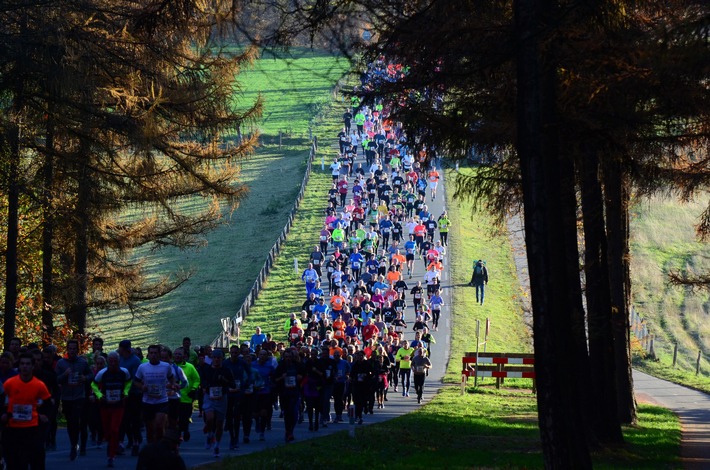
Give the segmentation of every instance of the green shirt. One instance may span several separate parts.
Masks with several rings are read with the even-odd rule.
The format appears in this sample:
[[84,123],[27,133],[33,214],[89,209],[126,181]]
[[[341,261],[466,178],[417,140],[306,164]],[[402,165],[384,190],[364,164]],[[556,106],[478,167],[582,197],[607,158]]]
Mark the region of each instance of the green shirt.
[[439,219],[438,223],[440,232],[448,232],[451,224],[450,220],[447,217],[443,217]]
[[399,364],[400,369],[411,369],[411,363],[415,350],[414,348],[405,349],[401,347],[397,352],[395,359]]
[[334,229],[331,236],[332,236],[332,240],[336,242],[343,242],[345,238],[345,234],[343,230],[338,228],[339,229]]

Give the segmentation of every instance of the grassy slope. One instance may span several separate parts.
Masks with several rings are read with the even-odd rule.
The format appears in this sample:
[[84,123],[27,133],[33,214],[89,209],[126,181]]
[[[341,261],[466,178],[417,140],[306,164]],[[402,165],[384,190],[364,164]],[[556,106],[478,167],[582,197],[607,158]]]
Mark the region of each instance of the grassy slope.
[[[249,185],[249,195],[234,213],[224,210],[225,224],[206,237],[206,245],[198,249],[182,251],[166,249],[153,253],[142,253],[150,272],[155,276],[182,271],[194,271],[193,277],[177,291],[145,306],[157,313],[132,316],[127,311],[95,316],[89,329],[103,335],[110,346],[125,337],[142,346],[158,341],[170,345],[179,344],[183,335],[191,335],[194,344],[207,344],[220,332],[219,318],[233,315],[250,289],[271,247],[281,231],[301,183],[308,153],[308,129],[314,114],[329,98],[332,87],[344,72],[344,63],[322,54],[305,52],[293,60],[260,59],[253,70],[243,72],[238,78],[244,92],[239,103],[252,103],[259,91],[265,96],[265,120],[259,124],[263,144],[253,156],[243,163],[240,181]],[[201,210],[206,202],[198,200],[184,206],[184,210]],[[279,150],[277,136],[280,129],[290,133]]]
[[[697,378],[694,373],[698,350],[707,355],[710,344],[710,292],[694,291],[669,285],[667,276],[670,270],[707,270],[710,254],[710,245],[696,241],[693,225],[697,222],[697,217],[707,205],[707,198],[692,203],[680,204],[675,200],[658,197],[636,203],[632,213],[632,268],[633,298],[636,309],[647,322],[652,333],[656,335],[655,350],[659,362],[637,359],[638,366],[656,375],[710,392],[710,369],[705,355],[701,362],[701,375]],[[673,345],[677,342],[679,346],[678,362],[675,370],[671,369]]]
[[[520,290],[512,254],[512,250],[507,234],[494,230],[491,216],[483,211],[471,214],[471,203],[467,201],[453,201],[450,196],[453,192],[453,183],[456,173],[452,170],[447,170],[447,208],[453,223],[450,234],[451,270],[453,290],[453,317],[454,327],[452,332],[451,359],[447,371],[446,381],[456,382],[460,380],[461,365],[459,359],[464,352],[475,351],[476,343],[475,334],[476,320],[480,320],[482,336],[487,316],[492,321],[487,351],[496,352],[532,352],[531,344],[528,332],[522,320],[522,310],[519,298]],[[474,288],[467,285],[471,279],[473,259],[486,259],[489,276],[485,303],[482,307],[476,303]],[[460,172],[465,175],[473,174],[474,170],[461,167]]]
[[[321,144],[304,197],[288,238],[263,289],[242,328],[243,336],[249,337],[257,325],[265,332],[272,333],[275,339],[282,340],[286,338],[283,326],[290,312],[300,312],[302,303],[305,299],[305,291],[300,277],[314,246],[318,244],[319,231],[322,227],[327,199],[327,191],[331,186],[332,180],[327,165],[323,172],[319,162],[324,156],[327,163],[338,151],[330,146],[341,125],[342,109],[338,106],[332,106],[324,113],[315,130],[315,134]],[[298,259],[299,272],[294,271],[294,258]]]

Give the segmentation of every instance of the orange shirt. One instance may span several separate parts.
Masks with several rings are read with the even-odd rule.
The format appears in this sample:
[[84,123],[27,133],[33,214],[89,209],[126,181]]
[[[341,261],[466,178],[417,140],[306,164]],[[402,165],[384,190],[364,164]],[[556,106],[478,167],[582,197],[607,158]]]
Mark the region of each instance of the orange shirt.
[[422,224],[417,224],[414,228],[414,232],[415,236],[419,236],[423,237],[426,236],[427,231],[425,226]]
[[338,339],[344,338],[345,336],[344,330],[345,330],[346,325],[344,321],[336,319],[333,323],[334,333],[334,337]]
[[386,277],[386,278],[390,285],[394,285],[396,282],[402,278],[402,276],[401,272],[397,271],[388,271]]
[[396,265],[396,264],[403,265],[406,263],[406,258],[404,255],[400,254],[394,254],[393,256],[392,254],[391,264]]
[[443,265],[441,262],[437,261],[432,261],[427,267],[427,271],[434,270],[439,271],[439,272],[443,271]]
[[6,380],[4,384],[4,388],[7,398],[7,412],[12,414],[12,418],[9,419],[8,426],[14,428],[25,428],[36,427],[39,423],[37,410],[38,400],[47,400],[52,397],[44,383],[34,377],[28,382],[24,382],[19,375]]
[[343,308],[345,304],[346,300],[343,296],[338,295],[334,295],[333,297],[332,295],[330,302],[332,307],[334,311],[341,311]]
[[429,172],[429,181],[432,182],[438,182],[440,178],[440,175],[437,170],[433,170]]

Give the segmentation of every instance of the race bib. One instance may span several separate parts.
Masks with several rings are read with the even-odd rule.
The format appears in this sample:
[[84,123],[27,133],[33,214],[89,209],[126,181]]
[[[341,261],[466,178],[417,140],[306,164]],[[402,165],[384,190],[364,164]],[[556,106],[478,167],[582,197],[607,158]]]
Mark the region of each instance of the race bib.
[[210,387],[209,390],[209,395],[210,399],[221,399],[223,396],[223,389],[220,385],[219,387]]
[[313,264],[317,266],[318,265],[320,265],[321,260],[319,259],[314,259],[313,262]]
[[367,376],[367,374],[363,373],[361,373],[357,375],[358,382],[364,382]]
[[326,241],[327,239],[328,238],[324,235],[321,235],[320,238],[321,241]]
[[318,336],[318,332],[316,331],[311,331],[311,336],[315,338],[316,337]]
[[395,329],[396,332],[402,332],[404,331],[404,327],[402,326],[396,326]]
[[32,420],[32,405],[26,405],[15,404],[13,407],[13,412],[12,420],[23,422],[27,422]]
[[295,388],[296,386],[296,377],[294,376],[287,376],[285,379],[285,387],[288,388]]
[[148,390],[148,396],[154,398],[159,398],[162,396],[162,392],[163,388],[160,384],[150,384]]
[[117,389],[113,390],[107,390],[105,394],[106,399],[107,403],[113,404],[118,403],[121,399],[121,391],[120,389]]
[[300,337],[298,333],[292,333],[291,336],[292,339],[298,339]]
[[235,380],[235,388],[238,390],[240,390],[241,386],[241,381],[239,380]]
[[424,366],[416,366],[415,368],[415,372],[419,373],[423,373],[424,371]]

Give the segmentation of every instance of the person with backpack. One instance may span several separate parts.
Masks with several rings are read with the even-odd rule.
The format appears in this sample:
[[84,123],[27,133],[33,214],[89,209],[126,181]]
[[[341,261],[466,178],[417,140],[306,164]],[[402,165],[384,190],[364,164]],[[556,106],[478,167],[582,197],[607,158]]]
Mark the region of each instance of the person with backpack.
[[482,306],[484,302],[485,291],[485,287],[488,282],[488,272],[484,262],[479,259],[474,264],[472,276],[471,280],[469,285],[476,287],[476,301]]

